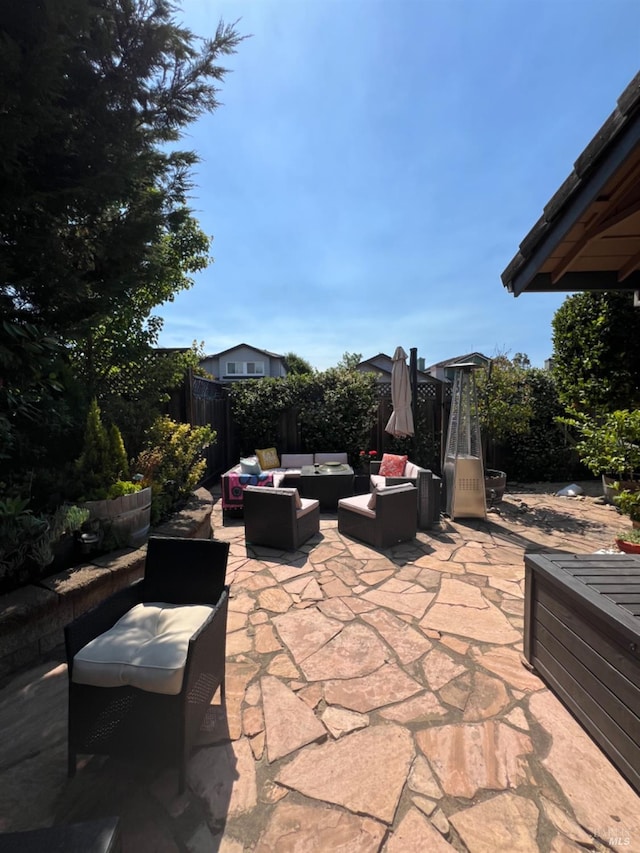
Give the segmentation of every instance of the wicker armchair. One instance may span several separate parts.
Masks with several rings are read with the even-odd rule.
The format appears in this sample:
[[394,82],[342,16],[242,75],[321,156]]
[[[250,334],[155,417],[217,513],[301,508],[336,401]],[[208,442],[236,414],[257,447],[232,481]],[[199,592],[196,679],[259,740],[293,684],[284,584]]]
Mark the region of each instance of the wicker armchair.
[[248,486],[244,492],[244,505],[245,539],[247,545],[262,545],[287,551],[295,550],[312,536],[320,531],[320,515],[319,500],[300,498],[296,488],[266,489]]
[[[414,539],[417,529],[417,490],[412,484],[403,484],[379,490],[374,493],[355,496],[341,499],[338,503],[338,529],[340,533],[365,542],[379,549],[385,549],[401,542]],[[375,506],[371,506],[375,496]]]
[[[159,758],[179,767],[179,791],[185,790],[187,761],[205,713],[219,685],[224,704],[225,646],[229,587],[224,584],[230,544],[212,540],[151,537],[148,543],[144,578],[112,595],[95,608],[79,617],[64,629],[69,680],[68,749],[68,776],[75,775],[77,754],[98,754],[155,761]],[[196,610],[201,622],[193,632],[183,631],[183,655],[172,671],[172,684],[159,680],[164,672],[155,662],[141,659],[153,646],[153,641],[141,644],[135,631],[110,646],[118,620],[131,618],[135,605],[146,605],[151,612],[159,601],[175,624]],[[140,688],[141,673],[156,679],[156,683]],[[162,643],[156,643],[156,654],[166,654],[166,635]],[[98,660],[101,642],[103,651],[113,656]]]
[[391,486],[406,483],[411,483],[417,487],[417,524],[420,529],[429,529],[439,523],[442,503],[441,487],[442,483],[441,478],[428,469],[423,468],[409,461],[406,463],[404,477],[380,477],[379,472],[381,465],[381,461],[371,461],[370,466],[370,477],[372,489],[381,485]]

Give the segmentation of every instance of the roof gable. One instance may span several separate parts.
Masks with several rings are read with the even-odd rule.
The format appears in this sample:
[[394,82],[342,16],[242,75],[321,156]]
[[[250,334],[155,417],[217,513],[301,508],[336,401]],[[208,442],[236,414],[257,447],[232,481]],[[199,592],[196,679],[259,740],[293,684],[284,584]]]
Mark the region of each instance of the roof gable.
[[615,109],[577,159],[570,174],[545,207],[542,216],[520,243],[519,250],[501,275],[503,285],[516,296],[525,291],[562,292],[593,290],[638,290],[640,286],[640,72],[618,99]]

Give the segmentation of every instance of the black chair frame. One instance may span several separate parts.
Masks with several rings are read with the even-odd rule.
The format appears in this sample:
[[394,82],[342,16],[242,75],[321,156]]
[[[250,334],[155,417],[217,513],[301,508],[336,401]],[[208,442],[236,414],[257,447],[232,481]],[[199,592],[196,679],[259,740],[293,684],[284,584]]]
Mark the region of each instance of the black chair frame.
[[[79,617],[64,629],[69,678],[68,775],[75,776],[78,754],[96,754],[155,762],[159,760],[179,766],[179,791],[184,791],[188,759],[204,716],[218,687],[224,705],[226,634],[229,588],[224,582],[230,544],[212,540],[151,537],[148,544],[144,578],[110,596],[98,606]],[[138,603],[155,601],[177,604],[207,604],[215,607],[207,620],[190,639],[182,687],[178,695],[157,694],[128,686],[112,688],[75,683],[72,679],[74,657],[88,642],[113,626],[117,620]]]

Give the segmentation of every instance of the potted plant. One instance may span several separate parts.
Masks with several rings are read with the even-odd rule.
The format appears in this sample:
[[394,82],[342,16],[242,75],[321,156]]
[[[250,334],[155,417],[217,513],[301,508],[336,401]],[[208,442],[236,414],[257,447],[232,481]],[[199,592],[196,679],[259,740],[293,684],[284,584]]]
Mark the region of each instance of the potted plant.
[[640,529],[634,528],[621,531],[615,539],[615,543],[620,550],[626,553],[636,554],[640,554]]
[[591,418],[584,416],[563,419],[564,422],[579,429],[580,438],[575,446],[580,459],[593,474],[602,476],[604,496],[613,503],[617,492],[626,491],[636,491],[640,486],[640,410],[624,410],[612,411],[599,418]]
[[83,524],[88,520],[90,512],[87,508],[71,504],[63,504],[51,515],[49,533],[51,546],[54,558],[51,568],[52,573],[66,568],[73,563],[78,536]]

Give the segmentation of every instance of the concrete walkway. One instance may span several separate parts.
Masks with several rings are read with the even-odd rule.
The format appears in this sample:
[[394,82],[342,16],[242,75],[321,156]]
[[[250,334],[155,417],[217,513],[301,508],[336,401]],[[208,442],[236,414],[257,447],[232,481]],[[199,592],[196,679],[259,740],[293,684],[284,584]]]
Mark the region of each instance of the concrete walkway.
[[226,713],[215,700],[189,767],[188,792],[175,796],[175,772],[134,768],[101,758],[89,758],[73,780],[66,780],[66,666],[54,659],[6,680],[0,691],[0,828],[6,832],[118,814],[122,820],[124,853],[315,851],[418,853],[525,851],[640,850],[640,799],[544,684],[521,664],[525,551],[558,550],[585,554],[612,546],[614,533],[629,522],[594,498],[554,498],[555,485],[510,492],[486,521],[444,521],[438,530],[419,533],[416,540],[383,553],[338,535],[335,516],[323,516],[320,534],[295,553],[245,548],[242,521],[223,525],[218,501],[214,511],[214,536],[231,541],[228,577],[232,591],[228,623]]

